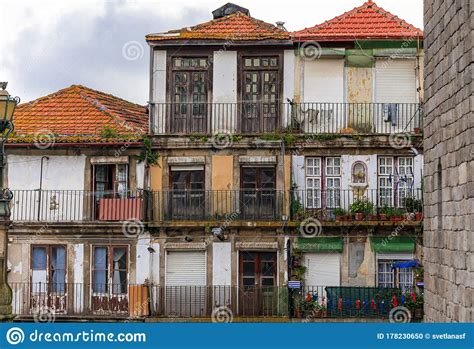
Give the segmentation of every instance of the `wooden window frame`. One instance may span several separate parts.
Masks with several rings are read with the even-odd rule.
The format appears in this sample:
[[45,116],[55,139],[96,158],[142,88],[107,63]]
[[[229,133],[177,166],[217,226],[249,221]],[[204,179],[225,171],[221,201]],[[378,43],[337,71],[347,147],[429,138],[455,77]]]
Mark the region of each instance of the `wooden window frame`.
[[52,284],[52,272],[51,267],[52,249],[60,247],[64,248],[65,254],[65,262],[64,269],[60,269],[64,271],[64,283],[67,284],[67,276],[68,278],[67,271],[68,264],[67,255],[68,257],[67,245],[61,244],[31,244],[30,247],[30,282],[33,286],[33,270],[43,270],[41,269],[33,269],[33,248],[46,248],[46,285],[50,288]]
[[[121,295],[128,294],[129,271],[130,255],[130,249],[128,245],[115,245],[97,244],[93,244],[91,250],[92,250],[91,259],[91,269],[90,267],[91,275],[91,294],[102,294],[99,292],[95,292],[94,287],[95,283],[94,276],[94,272],[96,269],[94,264],[95,250],[97,248],[107,248],[107,273],[106,283],[105,294],[116,295]],[[126,252],[125,254],[126,258],[126,270],[125,268],[126,276],[126,282],[125,293],[121,293],[115,294],[113,291],[113,283],[110,282],[113,274],[114,269],[113,262],[113,251],[117,248],[125,248]],[[124,269],[119,269],[120,271]]]
[[[242,126],[241,117],[243,114],[242,105],[244,92],[243,88],[245,80],[244,77],[244,73],[246,70],[251,71],[277,71],[277,78],[279,82],[277,103],[278,103],[276,126],[275,125],[276,131],[283,125],[283,121],[281,119],[281,113],[282,103],[284,100],[284,55],[282,50],[267,50],[261,53],[255,53],[254,51],[246,50],[242,50],[237,52],[237,98],[240,103],[238,103],[237,114],[239,116],[237,119],[237,129],[241,130]],[[278,57],[278,64],[277,68],[273,67],[265,67],[261,66],[257,68],[251,68],[247,69],[244,64],[244,60],[246,57],[253,58],[265,58]]]

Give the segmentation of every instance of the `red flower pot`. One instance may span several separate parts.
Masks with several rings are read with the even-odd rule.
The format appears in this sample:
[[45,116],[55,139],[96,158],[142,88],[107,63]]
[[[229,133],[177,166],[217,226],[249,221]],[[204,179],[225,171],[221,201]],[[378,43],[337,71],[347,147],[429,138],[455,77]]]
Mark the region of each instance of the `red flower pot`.
[[363,220],[363,213],[355,213],[355,219],[356,221],[360,221]]
[[423,213],[421,212],[417,212],[416,211],[415,216],[416,221],[421,221],[423,218]]

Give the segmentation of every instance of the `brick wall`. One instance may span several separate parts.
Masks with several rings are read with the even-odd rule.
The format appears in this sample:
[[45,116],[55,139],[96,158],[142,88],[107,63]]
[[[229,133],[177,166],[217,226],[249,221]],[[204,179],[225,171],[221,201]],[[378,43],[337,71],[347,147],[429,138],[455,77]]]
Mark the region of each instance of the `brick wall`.
[[472,78],[473,42],[474,0],[424,0],[425,10],[425,91],[426,95],[425,114],[425,158],[424,178],[425,192],[424,249],[425,281],[425,320],[429,322],[453,321],[468,322],[474,321],[474,151],[474,102]]

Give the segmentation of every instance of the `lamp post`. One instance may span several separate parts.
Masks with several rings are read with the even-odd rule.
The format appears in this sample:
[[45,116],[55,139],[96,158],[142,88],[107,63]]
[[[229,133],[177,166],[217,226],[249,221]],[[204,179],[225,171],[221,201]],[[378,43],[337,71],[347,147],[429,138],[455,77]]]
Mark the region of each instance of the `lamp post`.
[[0,159],[0,247],[0,321],[9,321],[12,317],[12,291],[7,282],[7,260],[8,238],[8,228],[10,224],[10,202],[13,197],[11,191],[5,188],[4,181],[4,168],[5,162],[4,144],[8,137],[14,129],[13,122],[13,115],[16,107],[20,100],[18,97],[12,98],[6,90],[7,82],[0,82]]

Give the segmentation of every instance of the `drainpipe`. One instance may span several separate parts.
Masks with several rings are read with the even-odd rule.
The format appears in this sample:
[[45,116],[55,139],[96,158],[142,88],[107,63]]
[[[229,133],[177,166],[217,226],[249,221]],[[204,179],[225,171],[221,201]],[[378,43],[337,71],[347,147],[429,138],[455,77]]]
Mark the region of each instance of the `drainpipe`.
[[40,172],[39,193],[38,206],[38,211],[37,218],[38,222],[40,220],[41,210],[41,206],[42,190],[43,172],[43,166],[44,160],[49,160],[49,157],[47,156],[43,156],[41,157]]

